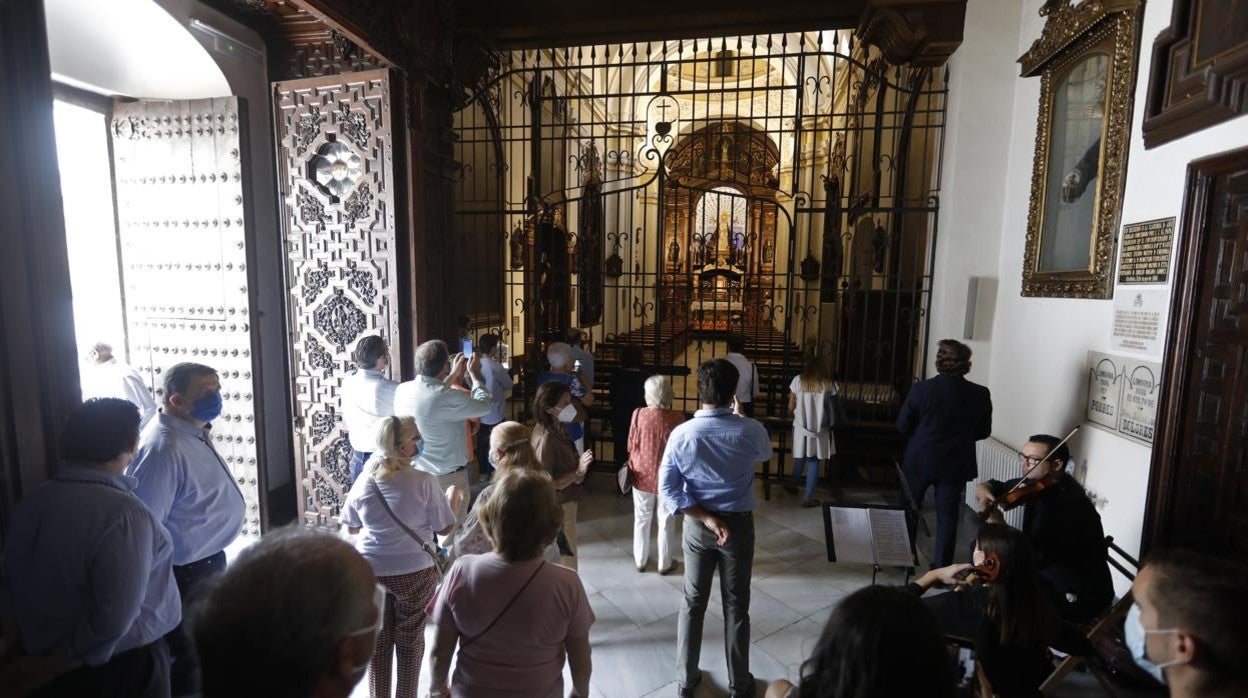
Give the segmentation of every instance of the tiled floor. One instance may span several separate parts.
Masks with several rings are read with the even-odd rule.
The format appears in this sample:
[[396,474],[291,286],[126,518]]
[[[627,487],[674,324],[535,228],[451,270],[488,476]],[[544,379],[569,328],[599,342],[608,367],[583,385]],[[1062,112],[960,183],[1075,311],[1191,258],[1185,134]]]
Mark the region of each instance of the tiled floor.
[[[580,573],[597,619],[591,631],[593,654],[592,694],[599,698],[631,698],[675,695],[674,670],[677,620],[683,580],[679,573],[659,577],[651,560],[647,573],[637,573],[632,562],[632,499],[615,496],[607,476],[592,476],[593,492],[579,508]],[[870,566],[827,563],[820,509],[800,509],[797,499],[773,487],[771,503],[763,500],[760,486],[756,513],[756,554],[751,605],[752,639],[751,670],[761,682],[777,678],[795,678],[835,604],[844,596],[871,582]],[[725,659],[719,593],[713,593],[706,623],[701,666],[705,675],[697,693],[700,698],[727,695],[728,680]],[[1074,675],[1061,696],[1103,695],[1087,675]],[[880,583],[901,584],[904,576],[900,570],[884,570],[876,578]],[[930,553],[931,541],[920,536],[920,554]],[[362,681],[352,696],[368,696],[366,682]],[[428,663],[422,669],[422,694],[428,682]],[[971,526],[962,525],[960,539],[969,540]],[[864,502],[874,495],[859,492],[854,498]]]

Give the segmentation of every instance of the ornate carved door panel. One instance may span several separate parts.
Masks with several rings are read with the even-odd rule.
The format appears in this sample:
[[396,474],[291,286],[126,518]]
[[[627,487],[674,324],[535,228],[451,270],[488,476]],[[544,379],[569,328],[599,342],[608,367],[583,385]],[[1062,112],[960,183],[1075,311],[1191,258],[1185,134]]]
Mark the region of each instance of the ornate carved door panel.
[[1248,148],[1190,164],[1188,171],[1188,192],[1184,213],[1184,241],[1177,264],[1177,279],[1159,415],[1159,439],[1154,450],[1144,545],[1172,545],[1197,548],[1248,559],[1248,261],[1248,153]]
[[354,367],[349,357],[355,341],[368,331],[378,331],[390,342],[392,358],[406,352],[399,331],[391,85],[389,71],[379,70],[275,83],[274,98],[279,168],[279,183],[287,258],[288,311],[294,403],[299,513],[306,524],[333,526],[347,486],[351,451],[342,427],[339,394],[342,378]]
[[260,535],[264,476],[257,463],[264,431],[253,405],[259,378],[253,349],[252,304],[247,271],[247,184],[239,154],[245,151],[245,103],[237,97],[200,100],[119,102],[114,107],[112,132],[127,335],[132,362],[161,400],[163,371],[177,362],[189,361],[210,365],[219,372],[224,409],[213,425],[214,442],[239,484],[248,505],[244,533]]

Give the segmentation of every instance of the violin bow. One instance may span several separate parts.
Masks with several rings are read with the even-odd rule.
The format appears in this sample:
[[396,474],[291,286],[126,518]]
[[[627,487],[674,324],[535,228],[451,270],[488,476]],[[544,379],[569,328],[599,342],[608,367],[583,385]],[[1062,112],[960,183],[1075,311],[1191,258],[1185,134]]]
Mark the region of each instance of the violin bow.
[[[1044,460],[1048,460],[1050,456],[1058,450],[1070,440],[1080,429],[1082,425],[1075,425],[1059,443],[1047,451]],[[1020,478],[1017,483],[1001,496],[1003,497],[1018,488],[1027,480],[1026,476]],[[1033,469],[1039,465],[1032,467]]]

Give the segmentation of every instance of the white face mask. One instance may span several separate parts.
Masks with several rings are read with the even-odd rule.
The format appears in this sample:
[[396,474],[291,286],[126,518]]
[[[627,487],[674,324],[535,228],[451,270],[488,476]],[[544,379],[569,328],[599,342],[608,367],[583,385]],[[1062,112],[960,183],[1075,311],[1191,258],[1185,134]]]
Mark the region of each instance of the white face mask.
[[557,415],[558,420],[563,423],[569,423],[574,422],[577,414],[575,406],[570,403],[561,409]]
[[1171,661],[1160,664],[1155,663],[1147,655],[1146,641],[1149,634],[1167,634],[1177,632],[1171,629],[1146,630],[1142,624],[1140,607],[1137,603],[1132,605],[1127,615],[1124,628],[1125,632],[1125,640],[1136,664],[1149,673],[1164,685],[1166,681],[1163,669],[1179,662]]

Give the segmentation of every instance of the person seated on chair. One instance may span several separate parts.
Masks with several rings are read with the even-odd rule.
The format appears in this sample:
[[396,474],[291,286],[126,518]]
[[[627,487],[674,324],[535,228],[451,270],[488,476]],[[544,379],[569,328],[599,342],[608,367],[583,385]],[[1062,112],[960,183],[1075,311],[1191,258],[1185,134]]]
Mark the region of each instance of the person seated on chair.
[[1248,601],[1248,565],[1227,559],[1219,559],[1189,551],[1170,550],[1151,553],[1131,587],[1135,602],[1128,614],[1125,627],[1127,643],[1137,664],[1168,685],[1172,698],[1216,698],[1248,695]]
[[1006,525],[988,523],[981,528],[973,553],[974,566],[982,571],[977,584],[958,579],[959,573],[973,566],[964,563],[931,570],[907,587],[911,592],[920,596],[938,582],[957,587],[958,591],[924,599],[945,634],[955,640],[972,643],[978,660],[996,695],[1006,698],[1041,696],[1039,687],[1054,669],[1047,650],[1051,646],[1070,653],[1073,648],[1082,647],[1086,640],[1074,625],[1063,623],[1042,589],[1032,548],[1022,533]]
[[820,696],[920,696],[926,698],[952,698],[955,694],[954,668],[943,637],[933,615],[920,600],[902,588],[874,585],[863,588],[844,598],[832,612],[809,658],[802,665],[797,686],[784,679],[771,682],[765,698],[812,698]]
[[1077,623],[1091,622],[1109,607],[1113,599],[1113,587],[1106,556],[1105,536],[1100,517],[1083,487],[1064,471],[1071,455],[1065,443],[1055,450],[1061,440],[1045,433],[1031,436],[1019,455],[1022,466],[1023,477],[1003,482],[992,480],[976,486],[976,497],[982,507],[986,507],[1010,490],[1023,478],[1036,482],[1048,479],[1053,483],[1030,499],[1024,511],[1022,530],[1035,550],[1037,567],[1050,599],[1065,620]]

